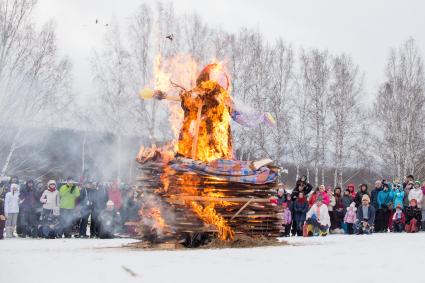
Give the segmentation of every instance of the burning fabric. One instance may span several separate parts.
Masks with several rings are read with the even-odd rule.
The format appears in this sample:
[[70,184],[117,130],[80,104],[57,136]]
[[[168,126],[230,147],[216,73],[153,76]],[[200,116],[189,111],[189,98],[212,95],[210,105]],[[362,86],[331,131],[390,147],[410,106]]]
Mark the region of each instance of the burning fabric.
[[192,172],[204,175],[211,175],[230,182],[256,184],[266,184],[275,182],[277,177],[277,173],[270,170],[270,168],[263,166],[258,169],[253,168],[252,162],[244,161],[226,160],[220,159],[209,162],[201,162],[182,158],[171,166],[175,171]]

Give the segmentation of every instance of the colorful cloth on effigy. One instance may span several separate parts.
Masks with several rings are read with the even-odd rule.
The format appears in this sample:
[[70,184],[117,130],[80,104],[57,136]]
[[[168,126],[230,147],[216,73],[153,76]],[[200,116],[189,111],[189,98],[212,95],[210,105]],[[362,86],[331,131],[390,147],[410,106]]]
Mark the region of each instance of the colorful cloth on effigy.
[[254,128],[261,124],[261,123],[265,123],[269,126],[272,127],[276,127],[276,122],[269,112],[264,112],[266,113],[252,112],[254,113],[242,112],[243,111],[233,109],[232,113],[231,111],[231,116],[234,121],[243,126],[247,127]]
[[251,167],[252,162],[246,161],[226,160],[220,159],[210,162],[195,161],[191,159],[181,158],[179,160],[170,166],[177,171],[190,172],[199,173],[197,174],[213,176],[231,182],[253,184],[265,184],[275,182],[277,177],[276,173],[272,171],[268,167],[264,166],[256,170]]

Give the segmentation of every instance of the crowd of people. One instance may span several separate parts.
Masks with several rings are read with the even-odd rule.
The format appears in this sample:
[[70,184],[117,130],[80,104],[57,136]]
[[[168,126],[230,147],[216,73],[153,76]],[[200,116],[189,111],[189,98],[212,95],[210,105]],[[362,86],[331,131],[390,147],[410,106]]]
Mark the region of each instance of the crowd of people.
[[390,182],[383,180],[377,180],[373,189],[369,190],[367,184],[360,184],[357,190],[355,184],[348,184],[344,190],[339,187],[333,188],[322,185],[313,190],[312,185],[307,182],[307,178],[303,176],[296,182],[296,186],[292,191],[288,191],[283,188],[279,188],[277,195],[269,200],[274,204],[282,207],[283,229],[282,236],[325,236],[330,233],[341,234],[370,234],[376,232],[393,232],[397,233],[404,232],[413,233],[425,228],[425,183],[414,179],[413,175],[408,175],[402,183]]
[[16,177],[0,183],[0,239],[4,238],[4,229],[6,238],[16,237],[67,238],[73,237],[80,238],[112,238],[118,235],[127,234],[125,222],[137,219],[139,210],[138,193],[130,186],[113,181],[108,183],[103,183],[88,181],[80,185],[70,177],[64,181],[58,183],[54,180],[50,180],[45,184],[31,180],[21,183]]

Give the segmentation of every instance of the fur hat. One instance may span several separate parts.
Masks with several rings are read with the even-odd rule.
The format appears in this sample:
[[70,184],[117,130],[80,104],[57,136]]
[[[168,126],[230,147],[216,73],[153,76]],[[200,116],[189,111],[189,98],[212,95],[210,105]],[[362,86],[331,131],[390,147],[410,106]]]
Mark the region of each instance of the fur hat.
[[370,199],[368,195],[366,194],[362,196],[362,201],[366,200],[369,204],[370,203]]

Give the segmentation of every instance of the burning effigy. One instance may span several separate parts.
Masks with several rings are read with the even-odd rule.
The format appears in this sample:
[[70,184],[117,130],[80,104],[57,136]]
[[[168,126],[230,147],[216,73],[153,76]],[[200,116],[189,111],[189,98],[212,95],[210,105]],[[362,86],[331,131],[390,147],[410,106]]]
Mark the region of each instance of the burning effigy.
[[253,236],[278,236],[282,230],[281,211],[269,202],[269,198],[274,195],[279,184],[279,168],[272,165],[273,161],[268,159],[257,161],[242,161],[234,159],[231,126],[232,120],[244,126],[252,127],[263,122],[273,127],[275,120],[268,114],[245,115],[233,101],[230,95],[230,78],[221,63],[212,63],[203,68],[197,76],[193,87],[188,89],[170,80],[170,86],[178,90],[178,95],[169,94],[166,89],[159,87],[152,89],[145,88],[140,95],[143,99],[164,100],[175,104],[179,103],[183,113],[177,141],[162,147],[141,148],[137,158],[140,168],[139,186],[145,197],[139,213],[142,219],[138,230],[141,237],[153,243],[174,240],[191,247],[203,244],[214,237],[224,241],[232,240],[237,234]]

